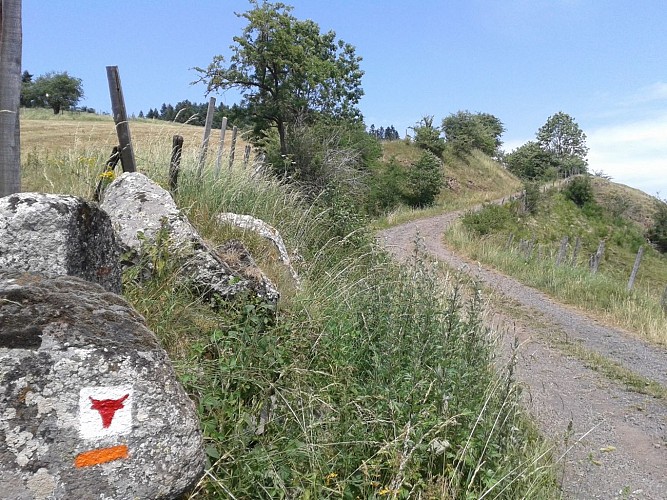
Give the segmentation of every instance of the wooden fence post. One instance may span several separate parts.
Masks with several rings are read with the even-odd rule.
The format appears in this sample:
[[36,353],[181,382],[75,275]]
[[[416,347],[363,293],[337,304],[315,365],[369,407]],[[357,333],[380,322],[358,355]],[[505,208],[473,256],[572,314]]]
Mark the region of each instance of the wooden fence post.
[[177,183],[182,153],[182,149],[184,140],[182,136],[178,135],[174,135],[172,139],[172,151],[169,172],[169,188],[172,193],[176,192],[177,188]]
[[233,165],[235,154],[236,141],[237,137],[238,130],[237,126],[234,126],[232,130],[232,135],[230,151],[229,164],[229,169],[231,170]]
[[603,256],[605,247],[605,241],[601,240],[599,244],[598,249],[594,255],[592,255],[589,262],[591,273],[596,274]]
[[576,266],[577,262],[577,257],[579,252],[581,248],[581,239],[578,235],[576,238],[575,246],[573,250],[572,261],[571,259],[571,264],[573,267]]
[[112,105],[112,110],[120,148],[120,158],[124,172],[136,172],[136,163],[132,146],[130,130],[122,90],[118,67],[116,66],[107,66],[106,69]]
[[643,253],[644,248],[643,245],[639,247],[629,281],[627,287],[627,291],[631,291],[633,287],[635,279],[639,269],[641,260]]
[[120,149],[118,146],[114,146],[111,154],[99,179],[93,198],[94,201],[99,202],[101,197],[102,189],[103,185],[110,179],[106,176],[108,172],[114,172],[115,168],[117,164],[120,159]]
[[213,118],[215,111],[215,104],[216,100],[215,97],[210,97],[208,106],[203,138],[199,156],[197,177],[201,180],[204,166],[207,154]]
[[251,146],[248,144],[246,144],[244,154],[244,160],[243,158],[244,167],[247,167],[249,161],[251,150]]
[[225,134],[227,126],[227,121],[228,121],[227,117],[223,117],[221,125],[220,138],[220,142],[217,154],[215,176],[216,180],[218,178],[221,170],[221,164],[224,147]]
[[568,236],[564,236],[561,241],[559,251],[557,255],[556,261],[556,265],[559,266],[564,260],[566,255],[568,242],[569,240]]

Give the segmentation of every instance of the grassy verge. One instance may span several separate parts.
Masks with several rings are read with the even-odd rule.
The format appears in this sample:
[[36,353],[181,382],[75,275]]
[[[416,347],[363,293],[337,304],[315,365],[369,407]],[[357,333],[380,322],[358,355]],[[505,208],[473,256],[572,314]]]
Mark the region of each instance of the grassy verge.
[[[537,219],[523,214],[517,217],[514,207],[494,207],[486,209],[472,223],[464,221],[452,227],[445,235],[446,242],[470,258],[482,262],[518,279],[523,283],[541,290],[560,301],[593,313],[606,322],[634,332],[650,341],[663,344],[667,343],[666,317],[660,303],[667,273],[667,263],[664,257],[647,247],[637,281],[632,291],[626,291],[627,283],[634,260],[634,253],[643,241],[640,231],[621,221],[608,221],[595,209],[588,216],[555,193],[550,211]],[[577,260],[572,262],[572,249],[561,265],[555,263],[559,238],[569,233],[572,241],[575,235],[580,237],[582,244]],[[606,256],[597,274],[590,273],[587,263],[588,256],[594,252],[600,237],[607,240]],[[496,228],[480,238],[479,228],[487,226]],[[525,238],[523,247],[517,242]]]

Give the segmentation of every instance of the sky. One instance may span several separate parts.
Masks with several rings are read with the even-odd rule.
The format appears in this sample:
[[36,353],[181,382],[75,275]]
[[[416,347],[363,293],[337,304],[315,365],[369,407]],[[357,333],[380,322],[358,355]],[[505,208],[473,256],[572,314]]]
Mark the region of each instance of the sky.
[[[433,116],[435,124],[458,110],[491,113],[501,120],[506,128],[503,149],[508,152],[530,140],[551,115],[562,111],[572,116],[587,136],[589,171],[607,173],[613,180],[667,199],[667,6],[663,0],[286,0],[298,19],[310,19],[355,47],[365,73],[361,83],[365,93],[359,105],[367,126],[394,126],[402,136],[424,116]],[[80,104],[106,113],[111,110],[105,66],[118,66],[129,115],[187,99],[194,102],[207,102],[204,84],[191,85],[199,77],[193,67],[206,67],[217,54],[229,57],[233,37],[241,33],[246,21],[234,15],[250,9],[247,0],[23,0],[23,68],[36,76],[52,71],[64,71],[83,80],[85,98]],[[237,93],[214,94],[218,103],[232,104],[239,101]]]

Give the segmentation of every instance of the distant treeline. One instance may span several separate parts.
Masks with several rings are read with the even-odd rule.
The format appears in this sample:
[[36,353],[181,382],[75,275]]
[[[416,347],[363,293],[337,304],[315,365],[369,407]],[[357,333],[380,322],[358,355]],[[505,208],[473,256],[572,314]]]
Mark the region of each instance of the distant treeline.
[[385,128],[381,126],[376,129],[373,123],[369,128],[368,133],[379,140],[396,140],[400,138],[399,134],[396,130],[393,125]]
[[[193,103],[188,100],[184,100],[175,105],[163,103],[159,110],[156,108],[152,108],[146,113],[140,111],[138,117],[143,118],[173,121],[180,123],[186,123],[203,126],[205,123],[208,107],[208,103]],[[237,104],[231,106],[227,106],[222,103],[215,107],[215,112],[213,118],[213,128],[221,128],[222,117],[228,117],[228,124],[242,128],[251,128],[251,123],[249,114],[247,109]]]
[[[150,108],[147,113],[139,111],[138,118],[155,119],[204,126],[208,107],[208,103],[194,103],[188,100],[179,101],[176,105],[163,103],[160,108]],[[247,108],[237,104],[227,106],[221,103],[215,109],[212,128],[221,128],[222,117],[227,117],[230,124],[241,128],[252,128],[253,124],[251,114]],[[399,134],[393,125],[386,127],[381,126],[377,129],[373,123],[368,130],[369,135],[379,140],[396,140],[400,138]]]

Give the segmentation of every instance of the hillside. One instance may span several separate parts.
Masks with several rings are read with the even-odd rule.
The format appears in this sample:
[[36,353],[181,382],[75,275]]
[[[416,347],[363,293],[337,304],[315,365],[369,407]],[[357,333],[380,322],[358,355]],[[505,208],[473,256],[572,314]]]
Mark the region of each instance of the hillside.
[[[205,438],[208,471],[190,498],[407,498],[476,498],[493,493],[494,498],[557,497],[556,475],[548,447],[522,408],[512,372],[494,365],[494,334],[480,320],[484,313],[479,302],[461,300],[459,281],[445,279],[420,256],[399,265],[378,249],[367,218],[348,203],[327,205],[325,200],[313,199],[269,175],[255,174],[238,161],[217,178],[209,161],[201,181],[196,174],[200,128],[148,122],[130,122],[140,171],[165,185],[171,146],[170,137],[179,126],[198,147],[186,148],[176,201],[193,224],[214,247],[236,237],[245,243],[258,264],[278,286],[282,294],[278,309],[250,297],[213,308],[179,281],[176,266],[161,241],[147,242],[139,263],[124,274],[123,293],[167,350],[182,384],[196,405]],[[23,116],[23,189],[89,196],[114,141],[113,125],[109,119],[34,118]],[[214,216],[221,212],[251,214],[279,230],[301,278],[300,286],[280,265],[276,250],[252,233],[220,226]],[[463,187],[443,190],[440,206],[469,203],[467,193],[486,198],[489,194],[475,189],[480,180],[466,177],[478,166],[445,164],[445,173]],[[505,174],[489,162],[480,162],[487,176]],[[143,265],[155,272],[146,280]]]
[[[594,200],[580,208],[558,189],[550,189],[541,195],[535,213],[524,212],[521,202],[500,207],[488,206],[478,213],[465,216],[460,223],[446,233],[446,242],[470,258],[491,266],[549,294],[556,299],[580,308],[614,325],[629,329],[639,335],[659,343],[667,343],[664,314],[660,306],[667,281],[667,257],[651,247],[646,240],[645,233],[654,211],[654,198],[640,191],[599,178],[592,178]],[[645,250],[632,292],[625,290],[640,246]],[[603,256],[596,274],[589,271],[589,258],[596,253],[601,242],[605,244]],[[568,238],[561,265],[555,263],[564,237]],[[577,240],[580,245],[575,252]]]

